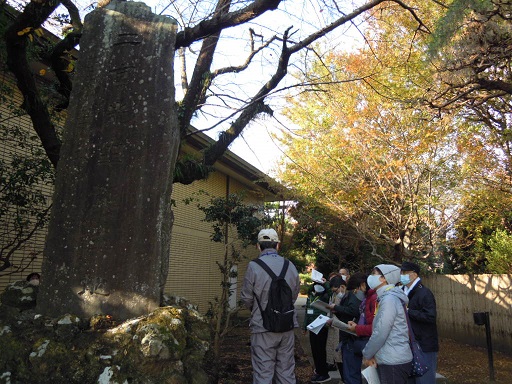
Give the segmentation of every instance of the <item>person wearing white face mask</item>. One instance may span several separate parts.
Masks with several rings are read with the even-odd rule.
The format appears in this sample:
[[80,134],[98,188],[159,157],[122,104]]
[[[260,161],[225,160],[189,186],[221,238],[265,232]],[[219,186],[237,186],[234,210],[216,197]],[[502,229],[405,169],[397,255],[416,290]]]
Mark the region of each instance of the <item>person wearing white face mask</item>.
[[26,282],[27,281],[29,285],[35,286],[39,286],[41,277],[39,273],[35,272],[32,272],[34,273],[30,273],[26,278]]
[[330,381],[331,379],[328,372],[327,355],[326,348],[328,336],[328,327],[324,327],[316,334],[313,332],[307,330],[307,325],[316,319],[320,315],[326,315],[323,311],[310,305],[317,301],[321,301],[328,304],[331,293],[330,290],[329,285],[325,283],[324,284],[314,283],[308,290],[308,297],[306,303],[306,312],[305,314],[303,330],[309,334],[309,338],[312,355],[314,361],[315,371],[310,381],[313,383],[321,383]]
[[368,276],[367,283],[370,289],[376,289],[378,302],[371,336],[363,350],[363,364],[376,367],[381,384],[406,384],[412,369],[412,354],[409,342],[408,328],[404,304],[408,304],[408,298],[402,290],[395,286],[400,280],[400,268],[394,265],[386,264],[379,264],[372,270],[372,274]]
[[[338,369],[342,372],[341,365],[341,355],[339,350],[336,350],[339,343],[339,329],[332,327],[328,327],[328,335],[326,348],[328,368],[331,371]],[[345,282],[338,273],[332,273],[329,280],[331,292],[329,303],[332,304],[338,305],[345,294],[346,284]]]
[[436,303],[435,298],[432,292],[422,284],[420,277],[420,266],[412,262],[404,261],[401,267],[401,278],[402,288],[409,298],[408,313],[413,333],[425,356],[427,365],[431,368],[422,376],[410,379],[410,383],[421,384],[435,384],[436,380],[437,357],[439,349],[438,335],[436,321]]
[[372,333],[372,326],[375,315],[377,304],[377,294],[375,289],[370,289],[366,281],[361,285],[360,290],[364,292],[365,296],[360,307],[360,317],[358,323],[350,321],[348,322],[349,330],[356,333],[358,337],[354,342],[354,353],[358,355],[362,356],[362,351]]
[[346,283],[350,277],[350,274],[348,269],[346,268],[342,268],[339,270],[339,274]]
[[[329,307],[339,320],[346,323],[350,321],[358,321],[359,317],[359,307],[364,296],[360,288],[366,279],[366,275],[362,273],[356,273],[349,278],[347,285],[347,294],[343,297],[338,305],[332,304]],[[343,363],[341,367],[341,373],[344,384],[361,384],[362,380],[361,375],[361,356],[355,356],[353,345],[354,337],[346,332],[339,332],[339,340],[341,343],[341,351]],[[333,320],[332,324],[336,323]]]

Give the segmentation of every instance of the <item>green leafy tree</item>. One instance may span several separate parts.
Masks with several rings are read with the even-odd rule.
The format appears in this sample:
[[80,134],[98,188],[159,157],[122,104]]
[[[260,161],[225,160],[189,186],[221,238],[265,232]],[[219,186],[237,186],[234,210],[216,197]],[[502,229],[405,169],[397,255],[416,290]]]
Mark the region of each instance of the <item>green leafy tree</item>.
[[442,113],[455,113],[467,122],[469,128],[459,133],[459,149],[464,155],[464,166],[468,176],[460,197],[460,204],[450,244],[450,256],[446,263],[451,271],[481,273],[498,271],[492,261],[499,253],[496,249],[500,243],[502,250],[506,248],[506,233],[509,229],[512,163],[510,124],[511,120],[512,80],[510,73],[511,55],[509,47],[512,34],[512,26],[510,22],[510,7],[509,3],[486,0],[455,1],[448,6],[444,15],[437,23],[430,45],[430,57],[437,68],[432,86],[426,94],[428,104],[436,108]]
[[[504,194],[502,190],[490,186],[486,188],[475,188],[462,196],[458,210],[457,220],[455,221],[448,245],[450,252],[445,267],[445,272],[450,273],[501,273],[492,266],[493,250],[498,245],[497,240],[506,239],[504,235],[512,230],[511,194]],[[498,232],[501,236],[493,240]]]
[[41,256],[42,250],[30,250],[31,240],[41,233],[49,218],[49,209],[50,205],[49,190],[53,184],[54,171],[49,162],[42,152],[38,143],[34,143],[33,138],[27,136],[25,131],[21,129],[6,128],[4,124],[0,124],[0,135],[5,142],[15,143],[19,145],[22,141],[25,150],[22,154],[14,153],[8,159],[0,158],[0,214],[2,246],[0,250],[0,274],[18,274],[30,267],[33,261]]
[[491,273],[506,274],[510,274],[512,271],[512,235],[510,232],[503,230],[496,230],[489,241],[489,246],[491,250],[487,258],[487,271]]
[[[505,82],[509,74],[506,48],[509,35],[508,8],[504,3],[454,1],[449,7],[427,2],[416,3],[419,15],[429,31],[436,30],[436,25],[454,27],[440,57],[433,57],[429,51],[434,45],[428,33],[415,32],[410,20],[393,7],[383,7],[378,17],[369,18],[366,33],[367,47],[353,54],[326,54],[303,77],[318,84],[319,93],[296,98],[292,118],[301,127],[284,139],[289,144],[288,181],[291,185],[301,184],[301,193],[317,196],[329,207],[334,207],[354,223],[360,237],[373,248],[372,253],[399,261],[403,257],[425,258],[434,269],[444,265],[451,270],[486,271],[490,251],[489,238],[501,226],[500,219],[488,221],[484,204],[464,204],[485,193],[492,193],[494,203],[505,208],[510,196],[510,105]],[[453,24],[438,22],[441,17],[456,19]],[[483,224],[470,229],[465,220]],[[454,87],[450,80],[461,81],[464,87]],[[448,71],[449,63],[461,65],[458,69]],[[435,103],[440,100],[451,100],[445,107]],[[495,217],[505,219],[508,209]],[[352,82],[359,86],[351,92]]]
[[336,211],[332,211],[326,207],[304,198],[299,198],[299,202],[292,207],[290,214],[294,220],[292,240],[292,247],[298,253],[303,254],[309,263],[314,263],[317,270],[327,276],[330,272],[339,270],[342,266],[347,267],[352,271],[360,270],[367,271],[373,262],[370,255],[371,249],[367,248],[350,221],[342,221]]
[[493,99],[509,99],[512,92],[512,80],[509,69],[512,57],[509,47],[512,36],[512,26],[510,22],[510,5],[506,2],[487,0],[454,0],[450,5],[446,7],[446,11],[436,23],[430,44],[429,52],[438,70],[434,86],[429,89],[432,105],[443,110],[452,109],[462,109],[470,113],[473,108],[493,102]]

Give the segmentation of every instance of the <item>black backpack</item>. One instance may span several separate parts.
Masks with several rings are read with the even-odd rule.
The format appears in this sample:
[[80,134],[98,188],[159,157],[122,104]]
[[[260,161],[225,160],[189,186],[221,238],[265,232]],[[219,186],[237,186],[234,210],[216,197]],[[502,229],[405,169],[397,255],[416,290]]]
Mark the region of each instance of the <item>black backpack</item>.
[[294,328],[294,309],[292,291],[285,278],[286,273],[289,265],[289,260],[285,259],[283,267],[279,277],[270,269],[266,263],[259,259],[255,259],[254,261],[268,273],[272,279],[269,291],[267,307],[263,310],[257,296],[255,296],[259,308],[262,315],[263,322],[263,326],[267,331],[279,333],[289,331]]

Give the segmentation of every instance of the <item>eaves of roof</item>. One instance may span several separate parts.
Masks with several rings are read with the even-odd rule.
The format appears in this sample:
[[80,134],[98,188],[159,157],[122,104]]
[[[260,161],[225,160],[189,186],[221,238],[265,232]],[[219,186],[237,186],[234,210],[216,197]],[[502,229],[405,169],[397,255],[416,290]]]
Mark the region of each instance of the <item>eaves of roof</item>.
[[[223,173],[231,177],[239,182],[252,191],[262,195],[265,201],[274,201],[282,199],[282,187],[278,182],[232,152],[227,150],[219,160],[214,164],[214,168],[218,171]],[[189,127],[188,134],[184,144],[183,150],[187,152],[191,150],[197,153],[204,150],[216,142],[211,137],[193,127]]]

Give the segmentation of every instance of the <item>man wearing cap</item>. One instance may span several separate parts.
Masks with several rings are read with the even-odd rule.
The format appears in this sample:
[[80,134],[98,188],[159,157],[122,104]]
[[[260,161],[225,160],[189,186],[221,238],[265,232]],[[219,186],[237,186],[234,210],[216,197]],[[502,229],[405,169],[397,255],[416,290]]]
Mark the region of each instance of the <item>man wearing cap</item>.
[[420,277],[420,266],[412,262],[404,261],[401,267],[401,281],[404,292],[409,297],[408,313],[412,329],[415,337],[422,349],[430,369],[422,377],[411,378],[410,382],[418,384],[434,384],[436,381],[437,357],[439,349],[438,335],[436,321],[437,314],[435,297],[431,291],[422,284]]
[[[272,280],[270,276],[264,269],[254,262],[250,262],[246,271],[241,292],[241,299],[246,307],[251,310],[250,326],[251,330],[251,354],[253,370],[253,384],[270,384],[274,382],[286,384],[296,384],[295,371],[294,347],[295,343],[294,329],[280,333],[271,332],[263,327],[263,319],[255,297],[259,300],[262,308],[266,308],[270,286]],[[260,253],[259,258],[278,276],[282,271],[285,259],[277,254],[280,243],[277,233],[274,229],[263,229],[259,232],[257,246]],[[284,278],[292,290],[293,304],[298,297],[300,286],[300,280],[296,267],[290,262]],[[297,317],[295,313],[294,327],[298,327]]]

